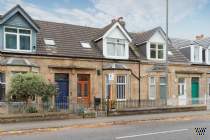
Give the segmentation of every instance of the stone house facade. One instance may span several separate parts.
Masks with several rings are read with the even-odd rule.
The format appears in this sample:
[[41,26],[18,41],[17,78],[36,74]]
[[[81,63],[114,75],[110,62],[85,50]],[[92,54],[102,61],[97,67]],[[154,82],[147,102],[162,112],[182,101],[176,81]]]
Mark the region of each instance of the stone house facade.
[[[55,102],[64,102],[67,100],[72,103],[76,103],[81,102],[92,107],[95,97],[105,100],[108,96],[113,100],[123,101],[130,100],[168,100],[169,104],[178,105],[185,105],[188,99],[194,98],[205,97],[208,90],[208,65],[203,66],[193,65],[190,60],[177,46],[178,45],[169,39],[169,52],[166,53],[166,43],[165,34],[161,27],[158,27],[148,31],[140,33],[131,33],[126,30],[125,23],[122,18],[116,19],[106,26],[102,28],[96,28],[60,23],[34,20],[18,5],[0,17],[0,101],[6,100],[6,95],[9,90],[10,80],[13,75],[17,73],[33,72],[41,74],[46,80],[57,83],[59,94],[55,99]],[[168,83],[169,94],[166,93],[166,77],[165,73],[166,69],[166,54],[169,57],[168,76]],[[195,87],[198,93],[191,92]]]

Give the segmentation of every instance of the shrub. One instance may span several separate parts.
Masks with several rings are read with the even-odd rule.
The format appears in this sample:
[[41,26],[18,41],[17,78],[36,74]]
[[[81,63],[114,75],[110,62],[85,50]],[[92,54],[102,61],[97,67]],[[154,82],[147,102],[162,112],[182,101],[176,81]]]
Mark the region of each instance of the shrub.
[[27,73],[25,74],[16,74],[11,80],[11,86],[9,92],[9,99],[11,100],[28,102],[28,100],[33,98],[36,96],[40,96],[44,102],[45,101],[48,100],[50,96],[55,95],[57,92],[55,85],[54,85],[51,83],[46,82],[42,77],[41,75],[33,73]]
[[36,108],[36,107],[31,106],[27,108],[26,108],[25,112],[26,110],[26,113],[37,113],[38,112]]

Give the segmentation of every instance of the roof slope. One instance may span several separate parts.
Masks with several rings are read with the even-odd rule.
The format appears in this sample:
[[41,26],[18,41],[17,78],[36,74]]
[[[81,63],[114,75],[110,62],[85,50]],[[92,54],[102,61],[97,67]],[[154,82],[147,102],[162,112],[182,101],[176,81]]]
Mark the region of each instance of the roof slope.
[[[80,57],[78,56],[85,57],[101,57],[100,51],[95,47],[93,45],[92,48],[84,48],[82,47],[80,41],[88,42],[92,43],[91,42],[92,37],[96,36],[100,31],[100,29],[74,25],[57,23],[52,22],[40,21],[36,21],[36,22],[40,27],[40,32],[38,32],[37,37],[37,53],[40,54],[56,55],[67,56]],[[44,40],[45,38],[49,39],[53,39],[55,41],[56,47],[52,48],[46,47]]]
[[178,49],[180,49],[180,48],[192,45],[195,43],[193,40],[182,39],[176,38],[172,38],[171,40],[174,47]]
[[154,34],[155,33],[162,27],[157,27],[155,28],[144,32],[138,33],[130,33],[132,37],[134,43],[136,44],[140,44],[144,43],[150,39]]
[[[101,49],[102,48],[101,44],[94,41],[94,39],[103,33],[105,32],[103,31],[109,30],[106,28],[111,28],[112,23],[103,28],[95,28],[82,26],[67,24],[51,22],[43,21],[38,21],[37,19],[36,23],[40,26],[40,32],[38,32],[37,37],[37,53],[40,54],[55,55],[77,57],[83,57],[88,58],[86,57],[97,58],[103,58],[103,53]],[[56,42],[56,47],[46,47],[44,41],[45,37],[47,39],[52,39]],[[91,44],[91,48],[84,48],[81,46],[81,42],[87,42]],[[137,57],[130,48],[129,57],[129,59],[137,59]]]

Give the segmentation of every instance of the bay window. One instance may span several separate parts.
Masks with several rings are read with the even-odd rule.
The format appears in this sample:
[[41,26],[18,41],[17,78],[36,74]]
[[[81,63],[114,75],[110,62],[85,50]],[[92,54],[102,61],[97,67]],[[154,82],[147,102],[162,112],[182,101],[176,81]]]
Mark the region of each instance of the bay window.
[[5,50],[9,50],[26,51],[30,51],[31,49],[31,30],[27,29],[18,28],[10,27],[5,27],[4,29],[5,45]]
[[164,54],[165,50],[164,49],[164,45],[159,43],[151,43],[150,46],[150,59],[160,59],[160,60],[164,59]]
[[110,57],[122,58],[127,57],[127,53],[128,49],[125,48],[128,47],[128,43],[127,45],[126,40],[122,39],[108,38],[107,39],[107,45],[105,46],[107,46],[106,50],[107,48],[106,53],[107,51],[107,56]]

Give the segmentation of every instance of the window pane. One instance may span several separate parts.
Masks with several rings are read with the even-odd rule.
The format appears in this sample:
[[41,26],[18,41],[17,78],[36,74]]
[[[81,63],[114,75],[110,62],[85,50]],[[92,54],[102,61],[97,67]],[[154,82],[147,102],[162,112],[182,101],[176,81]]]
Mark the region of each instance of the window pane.
[[6,34],[6,48],[9,49],[17,49],[17,36],[12,34]]
[[125,56],[125,45],[119,44],[116,45],[116,50],[117,56]]
[[156,45],[155,44],[151,44],[150,48],[153,49],[157,48],[156,47]]
[[150,84],[155,84],[155,78],[154,77],[150,77]]
[[114,44],[110,43],[108,43],[107,46],[107,55],[110,56],[115,56],[115,48]]
[[210,95],[210,84],[208,84],[209,88],[208,86],[209,92],[209,97]]
[[156,58],[156,51],[154,50],[150,50],[150,58]]
[[158,59],[163,59],[163,50],[159,50],[158,53]]
[[5,32],[17,33],[17,29],[11,28],[5,28]]
[[210,50],[208,50],[208,62],[210,62]]
[[20,39],[20,50],[30,50],[30,37],[28,36],[22,36],[21,34]]
[[125,99],[126,84],[126,76],[117,76],[117,99]]
[[0,101],[3,101],[5,96],[5,74],[4,73],[0,73]]
[[0,83],[0,101],[3,101],[5,96],[5,84]]
[[4,73],[0,73],[0,83],[5,83],[5,74]]
[[166,84],[166,78],[164,77],[160,77],[160,84]]
[[88,97],[88,93],[89,91],[88,87],[88,83],[87,81],[84,85],[84,96],[87,97]]
[[159,44],[158,47],[158,49],[163,49],[163,45],[161,44]]
[[155,85],[150,85],[150,94],[149,95],[150,99],[155,99],[155,94],[156,90],[155,89]]
[[194,59],[195,61],[199,61],[199,47],[195,47],[194,50]]
[[179,78],[178,82],[179,80],[179,83],[184,83],[184,78]]
[[31,33],[30,30],[25,30],[21,29],[20,28],[19,33],[26,34],[30,34]]
[[82,96],[81,93],[82,95],[81,90],[82,90],[81,85],[79,82],[77,85],[77,97],[81,97]]

